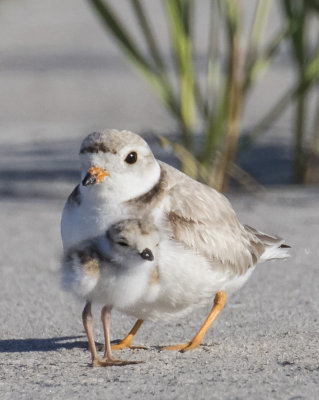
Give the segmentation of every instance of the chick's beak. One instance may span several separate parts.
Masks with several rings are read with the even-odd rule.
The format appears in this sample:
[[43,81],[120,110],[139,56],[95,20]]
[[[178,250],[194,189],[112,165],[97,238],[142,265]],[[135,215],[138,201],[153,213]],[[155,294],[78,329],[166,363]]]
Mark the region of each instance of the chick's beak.
[[146,248],[140,253],[139,253],[141,257],[145,260],[152,261],[154,260],[154,256],[152,251],[148,248]]
[[86,175],[82,181],[82,185],[85,186],[91,185],[94,184],[99,183],[107,176],[109,176],[108,172],[107,172],[99,167],[92,166],[88,171]]

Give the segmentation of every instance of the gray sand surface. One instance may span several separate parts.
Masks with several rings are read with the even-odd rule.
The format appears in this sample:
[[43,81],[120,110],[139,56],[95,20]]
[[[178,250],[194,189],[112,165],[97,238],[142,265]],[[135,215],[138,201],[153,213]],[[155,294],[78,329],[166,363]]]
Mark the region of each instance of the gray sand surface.
[[[146,134],[157,157],[172,162],[171,155],[160,149],[151,133],[174,133],[175,126],[151,95],[146,85],[133,74],[111,41],[105,39],[104,33],[84,1],[9,0],[0,2],[0,227],[1,253],[0,280],[0,399],[177,399],[319,399],[319,281],[318,266],[319,188],[287,186],[268,186],[265,192],[257,195],[244,193],[230,193],[229,197],[242,222],[285,238],[292,247],[290,260],[260,265],[242,290],[233,295],[198,349],[184,354],[177,352],[160,352],[157,346],[184,342],[192,337],[207,315],[209,308],[196,311],[184,319],[168,324],[145,323],[136,336],[135,344],[147,346],[147,350],[123,350],[118,357],[144,361],[140,364],[123,367],[93,368],[89,366],[90,357],[81,319],[83,305],[59,288],[59,263],[61,252],[59,225],[64,201],[79,178],[77,154],[81,139],[92,130],[104,127],[128,128]],[[291,76],[278,60],[262,89],[264,95],[258,103],[254,94],[245,114],[245,122],[254,120],[266,100],[270,101],[278,89],[278,82],[286,84]],[[286,182],[290,177],[286,167],[291,153],[285,148],[280,153],[280,162],[258,167],[250,161],[250,170],[260,175],[264,182]],[[274,143],[287,143],[290,133],[288,112],[262,142],[272,153]],[[123,338],[135,320],[114,312],[111,330],[113,340]],[[98,307],[94,307],[96,338],[100,343],[103,339]]]
[[[284,399],[318,399],[319,370],[318,357],[319,340],[318,329],[318,225],[319,221],[318,200],[319,190],[269,190],[261,199],[237,195],[232,196],[232,201],[242,220],[265,231],[278,233],[293,246],[292,258],[284,262],[273,262],[259,266],[245,287],[230,298],[226,307],[204,339],[200,348],[185,354],[174,352],[160,352],[156,346],[177,343],[190,339],[205,318],[209,310],[203,309],[173,323],[167,324],[144,323],[134,343],[147,346],[147,350],[123,350],[120,357],[145,362],[134,366],[103,368],[89,368],[90,358],[81,322],[82,305],[60,290],[58,274],[61,245],[59,233],[59,221],[63,200],[1,201],[1,243],[5,243],[1,261],[0,298],[1,302],[0,375],[1,399],[58,398],[149,398]],[[114,314],[112,322],[112,338],[122,338],[135,321],[121,314]],[[95,314],[98,341],[102,341],[99,311],[96,307]]]

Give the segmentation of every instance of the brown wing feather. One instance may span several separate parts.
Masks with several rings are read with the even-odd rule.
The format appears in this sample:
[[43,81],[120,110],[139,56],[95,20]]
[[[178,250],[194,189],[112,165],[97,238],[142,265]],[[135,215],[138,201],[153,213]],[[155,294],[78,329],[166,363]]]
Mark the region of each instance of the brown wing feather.
[[246,272],[248,268],[254,265],[264,250],[264,246],[256,236],[245,229],[240,223],[228,200],[221,194],[209,187],[191,179],[184,174],[161,162],[161,167],[167,171],[169,203],[167,210],[167,216],[173,235],[174,239],[209,259],[214,267],[229,268],[232,272],[240,274]]

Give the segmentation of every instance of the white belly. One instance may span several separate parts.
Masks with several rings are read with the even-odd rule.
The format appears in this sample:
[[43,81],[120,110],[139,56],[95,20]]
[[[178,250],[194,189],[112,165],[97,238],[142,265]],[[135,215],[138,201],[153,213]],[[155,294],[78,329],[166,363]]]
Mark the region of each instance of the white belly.
[[[106,263],[100,266],[100,272],[98,278],[86,275],[81,268],[70,270],[64,273],[65,289],[70,291],[79,296],[92,301],[112,306],[121,311],[140,319],[156,321],[161,320],[169,320],[177,317],[181,317],[190,312],[196,307],[208,305],[213,305],[215,295],[218,291],[225,290],[227,295],[231,294],[242,286],[250,276],[255,267],[249,268],[246,274],[238,276],[219,268],[215,268],[204,257],[184,248],[178,243],[162,240],[158,249],[157,256],[153,262],[143,261],[137,265],[117,268]],[[152,276],[153,271],[157,271],[155,280]]]
[[246,274],[238,276],[220,269],[216,269],[203,257],[191,251],[187,250],[177,243],[173,243],[169,244],[167,240],[161,243],[158,262],[159,278],[157,285],[151,283],[143,296],[133,307],[121,310],[140,319],[156,321],[159,320],[169,320],[177,317],[181,317],[190,312],[196,307],[200,307],[206,305],[213,305],[215,296],[218,291],[224,290],[228,296],[239,289],[247,280],[250,276],[254,268],[250,268]]
[[140,297],[144,294],[148,287],[150,271],[145,262],[144,262],[139,265],[125,270],[118,273],[114,273],[109,271],[102,272],[99,280],[93,291],[90,294],[90,299],[94,302],[110,305],[119,310],[126,310],[136,303]]

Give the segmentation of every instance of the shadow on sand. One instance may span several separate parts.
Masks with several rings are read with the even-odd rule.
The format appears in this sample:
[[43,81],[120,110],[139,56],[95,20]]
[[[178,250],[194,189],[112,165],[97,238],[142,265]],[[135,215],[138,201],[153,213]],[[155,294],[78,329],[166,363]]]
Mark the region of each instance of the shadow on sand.
[[[61,349],[66,349],[83,348],[87,349],[88,347],[87,341],[84,336],[63,336],[65,337],[41,338],[13,339],[0,340],[0,353],[11,353],[32,352],[34,351],[38,352],[42,352],[55,351]],[[74,339],[80,339],[84,339],[80,341]]]

